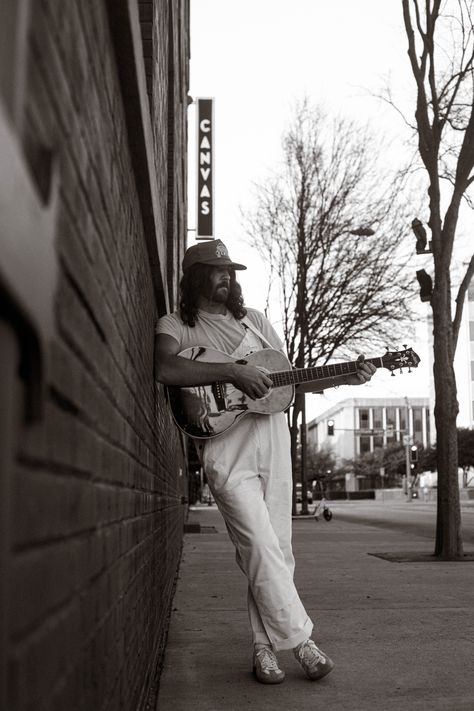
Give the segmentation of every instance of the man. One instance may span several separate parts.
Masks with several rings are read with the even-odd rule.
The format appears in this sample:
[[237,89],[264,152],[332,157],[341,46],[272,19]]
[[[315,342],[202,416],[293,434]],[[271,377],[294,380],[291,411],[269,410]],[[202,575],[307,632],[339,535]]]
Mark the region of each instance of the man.
[[[224,518],[230,537],[236,548],[237,562],[248,579],[248,608],[254,643],[253,667],[258,682],[272,684],[284,681],[284,673],[279,667],[275,652],[291,648],[308,677],[314,681],[331,672],[334,663],[316,645],[311,636],[313,625],[304,608],[293,582],[294,562],[291,545],[292,482],[289,433],[284,413],[270,415],[247,414],[221,435],[196,444],[214,498]],[[160,318],[157,327],[156,356],[158,380],[167,385],[188,386],[209,385],[217,381],[229,382],[253,400],[266,396],[273,382],[260,370],[245,362],[207,363],[180,357],[180,352],[195,345],[221,350],[239,360],[254,351],[269,347],[282,351],[283,344],[267,319],[258,311],[245,308],[240,287],[235,278],[235,271],[247,268],[231,260],[224,244],[219,239],[193,245],[184,254],[179,311]],[[357,374],[337,377],[298,387],[308,391],[345,383],[360,384],[369,381],[376,367],[361,360]]]

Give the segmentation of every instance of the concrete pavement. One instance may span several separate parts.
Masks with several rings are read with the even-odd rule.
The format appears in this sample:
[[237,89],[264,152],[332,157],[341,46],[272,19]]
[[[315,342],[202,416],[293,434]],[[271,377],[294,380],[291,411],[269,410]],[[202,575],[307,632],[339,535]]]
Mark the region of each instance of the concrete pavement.
[[[400,529],[405,532],[419,536],[423,535],[434,542],[436,527],[436,501],[426,502],[419,499],[414,499],[410,502],[392,500],[385,501],[381,500],[341,501],[332,501],[328,502],[337,519],[349,521],[364,521],[372,525],[392,529]],[[474,550],[474,501],[461,501],[462,535],[465,551]]]
[[335,711],[474,711],[474,563],[422,562],[393,563],[370,554],[409,550],[430,554],[434,544],[424,536],[334,518],[331,522],[304,519],[294,520],[294,548],[297,565],[296,580],[301,597],[315,623],[314,639],[336,662],[335,670],[319,683],[307,680],[290,652],[279,652],[279,660],[287,675],[284,684],[270,687],[257,684],[251,673],[251,641],[247,617],[245,579],[234,561],[234,553],[216,506],[191,509],[189,523],[201,524],[201,533],[186,534],[157,706],[158,711],[216,711],[321,709]]

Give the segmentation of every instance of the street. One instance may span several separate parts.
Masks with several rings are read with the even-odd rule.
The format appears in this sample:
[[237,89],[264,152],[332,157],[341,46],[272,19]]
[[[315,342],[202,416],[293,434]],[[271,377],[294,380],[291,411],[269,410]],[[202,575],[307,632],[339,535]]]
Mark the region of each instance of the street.
[[[398,529],[434,540],[436,519],[436,503],[413,499],[409,502],[379,501],[327,501],[328,505],[332,512],[335,520],[358,522],[394,530]],[[463,540],[465,544],[474,543],[474,502],[461,502]],[[309,511],[313,512],[314,506],[310,504]],[[324,519],[320,518],[320,522],[325,523]]]

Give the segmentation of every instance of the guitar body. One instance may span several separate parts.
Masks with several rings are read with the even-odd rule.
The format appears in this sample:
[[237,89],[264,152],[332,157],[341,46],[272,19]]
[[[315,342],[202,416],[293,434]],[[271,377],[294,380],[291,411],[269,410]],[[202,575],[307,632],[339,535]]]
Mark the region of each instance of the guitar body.
[[[283,411],[291,404],[294,394],[294,385],[287,385],[271,389],[267,395],[254,401],[230,383],[218,382],[211,385],[206,385],[187,387],[168,387],[168,396],[173,417],[178,427],[186,434],[192,437],[206,439],[220,435],[230,428],[242,417],[249,413],[272,414]],[[291,365],[284,354],[271,348],[253,352],[244,358],[247,363],[266,372],[291,371]],[[234,362],[239,360],[215,349],[196,346],[182,351],[178,356],[198,361],[215,363]]]

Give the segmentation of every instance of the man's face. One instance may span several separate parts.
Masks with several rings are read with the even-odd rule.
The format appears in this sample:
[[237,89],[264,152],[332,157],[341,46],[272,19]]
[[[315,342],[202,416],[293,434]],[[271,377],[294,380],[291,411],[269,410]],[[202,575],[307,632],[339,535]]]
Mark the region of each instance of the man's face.
[[211,302],[220,303],[226,303],[230,289],[230,271],[228,267],[215,267],[212,271],[209,278],[209,290],[208,297]]

